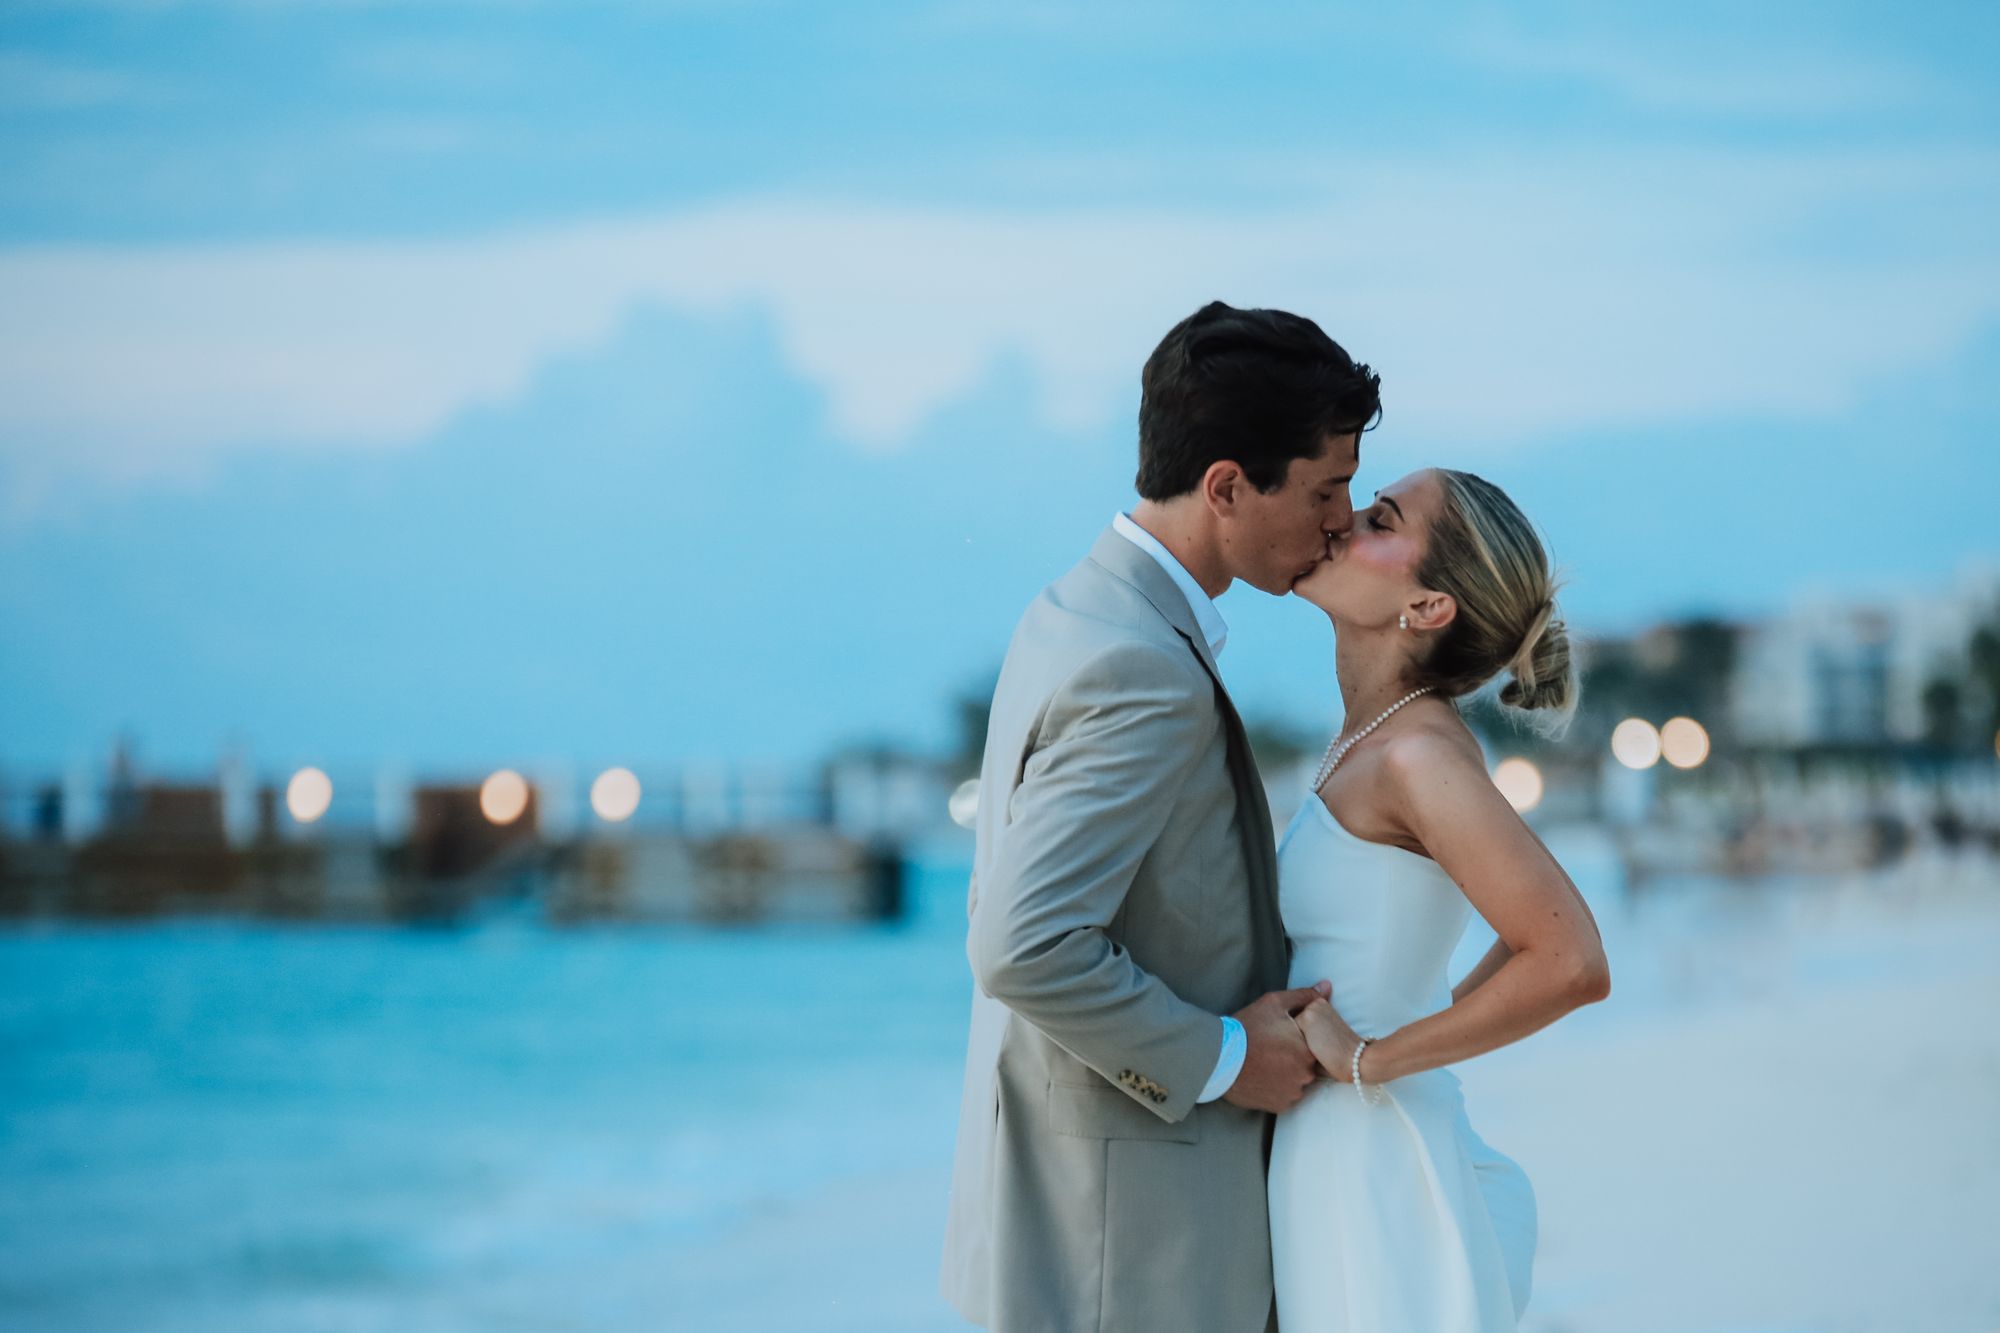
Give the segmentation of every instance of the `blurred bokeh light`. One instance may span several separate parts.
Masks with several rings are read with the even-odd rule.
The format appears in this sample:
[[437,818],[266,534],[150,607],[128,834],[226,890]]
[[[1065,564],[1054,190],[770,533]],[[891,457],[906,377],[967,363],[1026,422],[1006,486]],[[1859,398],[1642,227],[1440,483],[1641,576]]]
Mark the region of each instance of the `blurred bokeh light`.
[[1545,789],[1544,778],[1538,766],[1526,758],[1511,757],[1500,762],[1492,773],[1495,784],[1516,810],[1524,813],[1533,809],[1541,803]]
[[602,772],[591,785],[590,800],[593,812],[603,821],[615,823],[630,819],[637,809],[642,795],[641,786],[636,776],[627,768],[615,767]]
[[481,786],[479,799],[481,811],[489,821],[496,825],[508,825],[518,819],[526,809],[529,797],[528,784],[519,773],[509,769],[502,769],[489,776]]
[[294,820],[302,824],[310,824],[322,818],[330,807],[333,791],[329,776],[318,768],[308,766],[296,772],[287,784],[286,803],[288,811]]
[[1711,745],[1708,733],[1702,725],[1689,717],[1676,717],[1669,720],[1660,728],[1659,739],[1661,754],[1668,764],[1679,769],[1692,769],[1700,766],[1709,756]]
[[1618,762],[1629,769],[1642,770],[1653,767],[1661,758],[1661,735],[1651,723],[1639,718],[1628,718],[1618,724],[1611,736],[1611,750]]

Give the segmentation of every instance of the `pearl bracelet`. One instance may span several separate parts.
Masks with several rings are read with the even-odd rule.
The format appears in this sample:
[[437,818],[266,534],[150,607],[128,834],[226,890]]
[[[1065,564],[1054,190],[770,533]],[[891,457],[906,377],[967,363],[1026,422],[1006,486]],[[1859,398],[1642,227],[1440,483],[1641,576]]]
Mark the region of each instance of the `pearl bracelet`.
[[1351,1059],[1351,1080],[1359,1097],[1366,1103],[1371,1102],[1361,1082],[1360,1064],[1363,1052],[1373,1039],[1359,1037]]

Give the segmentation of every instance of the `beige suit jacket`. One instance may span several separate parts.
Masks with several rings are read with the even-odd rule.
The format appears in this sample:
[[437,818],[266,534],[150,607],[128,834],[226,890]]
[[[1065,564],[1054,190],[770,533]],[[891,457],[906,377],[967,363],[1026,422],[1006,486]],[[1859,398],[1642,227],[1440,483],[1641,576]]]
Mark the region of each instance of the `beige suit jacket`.
[[1195,1103],[1220,1054],[1221,1016],[1286,983],[1289,956],[1277,908],[1272,822],[1244,734],[1186,598],[1150,556],[1108,528],[1086,559],[1039,595],[1017,627],[996,688],[983,760],[968,943],[976,986],[942,1277],[944,1294],[965,1317],[999,1331],[1185,1329],[1256,1333],[1273,1322],[1265,1175],[1270,1117],[1223,1102]]

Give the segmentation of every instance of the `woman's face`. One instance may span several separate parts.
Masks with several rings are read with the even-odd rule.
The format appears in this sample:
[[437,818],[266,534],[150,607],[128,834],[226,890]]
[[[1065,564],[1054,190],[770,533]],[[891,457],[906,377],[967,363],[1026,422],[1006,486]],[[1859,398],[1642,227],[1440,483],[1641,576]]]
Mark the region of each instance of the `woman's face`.
[[1415,573],[1425,553],[1430,522],[1443,505],[1443,488],[1434,471],[1426,469],[1408,475],[1378,492],[1372,505],[1357,513],[1349,538],[1331,545],[1328,559],[1295,585],[1292,592],[1325,611],[1337,625],[1393,629],[1401,616],[1420,600],[1422,592]]

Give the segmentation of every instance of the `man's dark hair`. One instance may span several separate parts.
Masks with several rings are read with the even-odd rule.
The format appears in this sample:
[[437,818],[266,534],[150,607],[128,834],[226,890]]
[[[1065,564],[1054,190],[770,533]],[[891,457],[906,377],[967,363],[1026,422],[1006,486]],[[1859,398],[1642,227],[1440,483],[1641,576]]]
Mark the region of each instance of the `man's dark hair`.
[[1238,463],[1251,483],[1266,494],[1280,487],[1291,460],[1319,456],[1326,438],[1369,429],[1380,418],[1379,376],[1347,354],[1311,320],[1279,310],[1237,309],[1214,301],[1170,329],[1144,365],[1139,416],[1140,462],[1136,485],[1142,499],[1167,500],[1195,490],[1211,464],[1222,459]]

